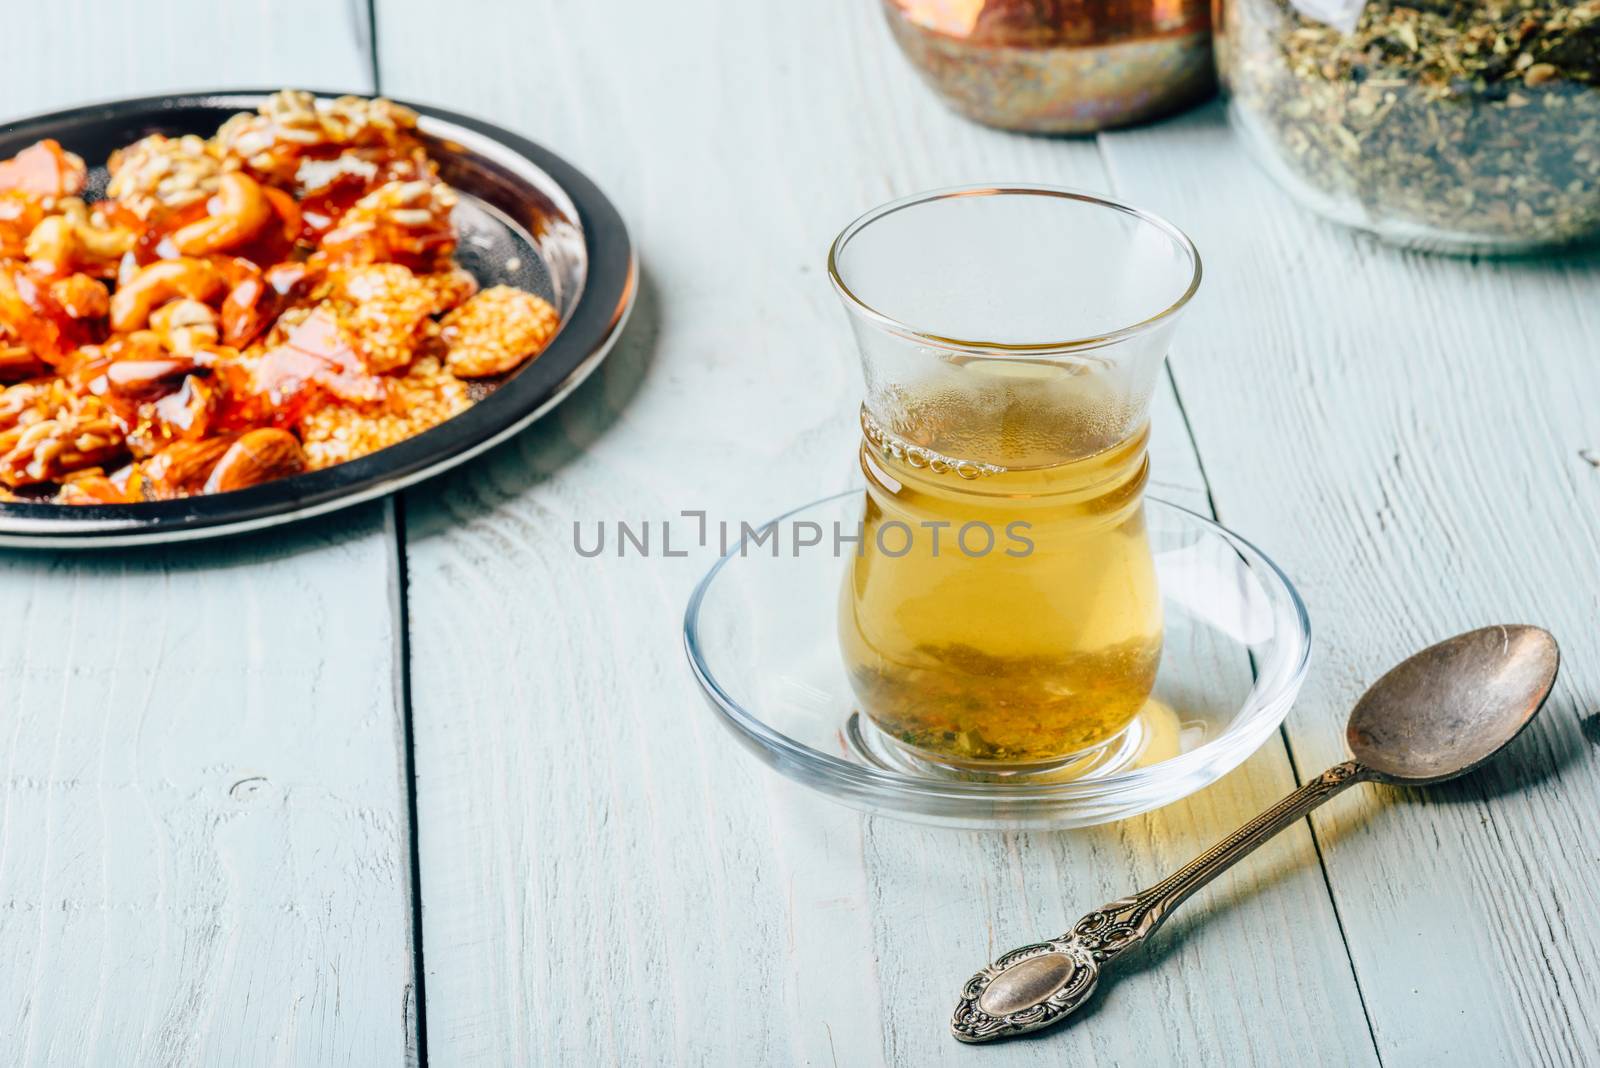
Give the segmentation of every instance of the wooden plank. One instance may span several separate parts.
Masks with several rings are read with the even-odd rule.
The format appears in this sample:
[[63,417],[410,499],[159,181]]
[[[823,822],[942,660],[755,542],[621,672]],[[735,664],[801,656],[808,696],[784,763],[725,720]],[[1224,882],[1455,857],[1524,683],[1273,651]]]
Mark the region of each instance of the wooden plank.
[[318,0],[278,0],[257,4],[203,3],[192,0],[142,0],[137,4],[107,4],[99,0],[53,0],[30,6],[17,34],[8,36],[3,109],[6,115],[20,115],[118,97],[194,89],[302,87],[367,93],[372,84],[366,3],[360,2],[323,3]]
[[1196,307],[1175,369],[1223,518],[1276,555],[1303,591],[1320,634],[1313,678],[1287,724],[1300,770],[1308,775],[1343,756],[1343,717],[1366,684],[1400,656],[1453,632],[1493,622],[1528,621],[1549,626],[1563,645],[1563,675],[1550,705],[1503,761],[1465,781],[1424,794],[1368,788],[1313,817],[1382,1057],[1387,1064],[1589,1063],[1600,1044],[1600,930],[1583,919],[1600,911],[1600,835],[1587,815],[1600,793],[1600,769],[1592,734],[1600,639],[1594,626],[1600,575],[1600,473],[1581,453],[1600,442],[1595,403],[1600,257],[1480,263],[1399,253],[1319,222],[1297,209],[1250,165],[1213,108],[1160,128],[1110,136],[1106,144],[1123,192],[1185,221],[1208,258],[1209,291]]
[[[395,1064],[412,1046],[408,842],[402,739],[395,687],[394,534],[382,505],[371,505],[283,533],[161,549],[0,555],[0,585],[12,620],[0,665],[0,991],[0,1039],[12,1064]],[[197,84],[366,83],[369,64],[350,28],[336,20],[321,33],[306,30],[328,16],[314,0],[247,6],[188,3],[110,5],[81,2],[32,6],[25,46],[8,48],[0,79],[7,114]]]
[[[861,818],[756,767],[709,719],[682,663],[677,621],[707,559],[580,559],[571,546],[573,522],[664,520],[687,508],[751,522],[853,483],[859,374],[843,317],[821,271],[824,250],[840,225],[876,202],[921,188],[1000,178],[1101,186],[1106,180],[1093,143],[1013,137],[967,125],[940,109],[898,60],[871,4],[531,4],[495,9],[499,32],[485,36],[468,17],[441,24],[424,4],[384,0],[377,22],[385,90],[479,114],[542,140],[587,169],[619,203],[641,248],[645,280],[633,325],[602,371],[553,416],[502,449],[408,497],[408,562],[429,1053],[439,1063],[943,1064],[972,1057],[946,1035],[958,983],[999,949],[1060,930],[1081,912],[1151,881],[1293,785],[1285,751],[1276,743],[1218,786],[1154,816],[1087,833],[1008,835],[935,831]],[[1106,1063],[1370,1062],[1372,1049],[1307,830],[1298,828],[1205,898],[1141,973],[1118,980],[1091,1021],[1042,1042],[984,1051],[995,1065],[1078,1056]],[[1203,509],[1206,492],[1171,393],[1161,394],[1155,459],[1160,491]],[[1259,933],[1295,929],[1298,953]]]

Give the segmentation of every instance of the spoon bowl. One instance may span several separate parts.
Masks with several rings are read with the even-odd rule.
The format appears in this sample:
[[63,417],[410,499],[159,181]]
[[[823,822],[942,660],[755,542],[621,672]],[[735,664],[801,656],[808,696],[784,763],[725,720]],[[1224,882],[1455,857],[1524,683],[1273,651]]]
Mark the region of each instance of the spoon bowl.
[[1424,785],[1454,778],[1482,764],[1512,740],[1527,726],[1549,695],[1558,671],[1559,653],[1554,637],[1541,628],[1524,625],[1504,625],[1478,629],[1447,639],[1402,661],[1373,684],[1354,707],[1347,725],[1347,744],[1355,758],[1381,781],[1399,785]]

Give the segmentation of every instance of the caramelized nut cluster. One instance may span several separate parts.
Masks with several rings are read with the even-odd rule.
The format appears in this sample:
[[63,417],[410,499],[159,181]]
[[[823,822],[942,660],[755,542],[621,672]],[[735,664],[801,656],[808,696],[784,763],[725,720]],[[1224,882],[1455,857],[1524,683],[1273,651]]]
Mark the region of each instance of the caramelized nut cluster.
[[468,381],[504,375],[540,353],[560,326],[556,311],[538,296],[500,285],[479,293],[473,277],[455,263],[454,192],[441,181],[416,132],[416,115],[388,100],[347,97],[323,104],[304,92],[282,91],[253,113],[234,115],[211,137],[150,135],[112,154],[105,199],[86,202],[87,168],[82,159],[47,139],[0,163],[0,499],[105,505],[222,492],[354,459],[425,431],[471,406]]

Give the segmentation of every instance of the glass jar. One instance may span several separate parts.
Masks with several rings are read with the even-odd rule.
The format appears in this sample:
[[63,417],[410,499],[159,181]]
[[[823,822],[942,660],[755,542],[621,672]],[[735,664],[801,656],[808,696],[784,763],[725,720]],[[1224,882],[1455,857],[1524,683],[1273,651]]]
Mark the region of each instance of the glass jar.
[[1297,198],[1326,217],[1402,245],[1466,253],[1513,253],[1589,240],[1600,234],[1600,0],[1371,0],[1215,0],[1216,60],[1232,123],[1260,162]]

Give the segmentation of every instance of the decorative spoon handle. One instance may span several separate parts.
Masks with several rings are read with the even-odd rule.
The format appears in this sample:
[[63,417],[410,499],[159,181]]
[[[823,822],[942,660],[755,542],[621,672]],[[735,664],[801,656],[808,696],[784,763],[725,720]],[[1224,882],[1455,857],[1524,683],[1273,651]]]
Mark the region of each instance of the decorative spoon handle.
[[1094,991],[1102,965],[1145,939],[1188,897],[1265,842],[1350,785],[1373,778],[1373,773],[1354,759],[1332,767],[1294,791],[1162,881],[1131,896],[1106,904],[1082,917],[1070,931],[1053,940],[1020,947],[1003,955],[966,982],[951,1021],[954,1038],[967,1043],[982,1043],[1047,1027],[1075,1011]]

